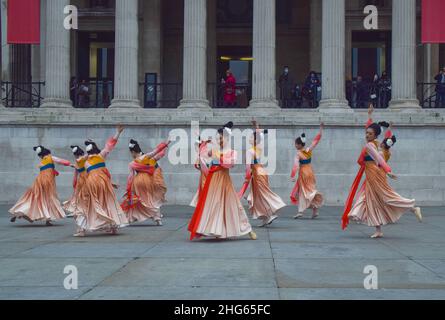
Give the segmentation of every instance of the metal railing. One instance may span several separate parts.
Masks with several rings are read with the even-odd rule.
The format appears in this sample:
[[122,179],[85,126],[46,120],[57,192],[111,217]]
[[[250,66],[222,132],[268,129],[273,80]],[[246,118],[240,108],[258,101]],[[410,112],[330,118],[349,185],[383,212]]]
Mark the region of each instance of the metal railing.
[[71,98],[73,102],[73,106],[77,108],[107,108],[109,107],[114,96],[114,85],[113,80],[105,79],[90,78],[84,83],[79,83],[75,88],[71,88]]
[[348,101],[351,108],[367,108],[371,102],[375,108],[387,108],[391,99],[391,92],[392,88],[390,82],[381,83],[377,83],[350,81],[346,81],[346,97]]
[[317,108],[321,99],[321,85],[306,86],[298,84],[291,88],[285,87],[280,87],[278,83],[277,88],[277,95],[279,102],[280,108]]
[[42,88],[45,84],[45,82],[17,82],[1,81],[1,95],[4,106],[8,107],[27,108],[36,108],[40,107],[43,99],[42,94]]
[[144,108],[177,108],[182,98],[182,83],[152,83],[149,82],[145,83],[141,83],[138,85],[143,86],[144,94],[144,102],[143,104]]
[[418,83],[417,85],[419,102],[422,108],[445,108],[445,84],[440,84],[434,83],[428,82],[430,83]]

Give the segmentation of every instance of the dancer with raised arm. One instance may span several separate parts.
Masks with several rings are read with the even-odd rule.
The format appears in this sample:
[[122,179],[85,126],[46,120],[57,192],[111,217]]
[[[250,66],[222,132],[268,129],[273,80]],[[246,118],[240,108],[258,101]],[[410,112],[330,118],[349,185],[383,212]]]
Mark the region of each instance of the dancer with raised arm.
[[162,171],[155,171],[160,169],[158,161],[165,156],[166,149],[171,142],[170,140],[162,142],[152,151],[148,153],[143,153],[139,143],[135,140],[131,139],[129,145],[129,150],[133,159],[129,166],[129,175],[127,181],[127,188],[124,200],[121,205],[128,218],[130,223],[144,221],[151,218],[158,226],[162,226],[162,222],[161,207],[165,201],[165,194],[167,190],[162,175]]
[[252,240],[256,240],[256,234],[252,229],[245,211],[234,188],[229,172],[229,169],[235,165],[237,157],[236,151],[230,148],[230,139],[233,123],[229,122],[218,130],[216,139],[218,144],[214,146],[209,154],[212,159],[211,165],[206,178],[205,184],[200,193],[197,205],[188,227],[191,235],[190,240],[202,236],[222,239],[238,237],[249,235]]
[[[403,198],[392,189],[387,180],[387,177],[394,179],[397,178],[378,150],[379,143],[377,139],[381,133],[381,126],[375,122],[366,127],[366,144],[363,149],[358,160],[360,169],[351,188],[346,204],[342,220],[342,228],[346,229],[350,218],[354,220],[376,228],[375,232],[370,238],[379,238],[383,237],[382,226],[397,222],[406,211],[410,211],[414,213],[419,221],[422,221],[421,209],[415,206],[415,200]],[[358,192],[357,199],[353,205],[355,195],[359,186],[363,174],[367,175],[364,181]]]
[[55,164],[59,164],[65,166],[73,166],[69,161],[53,156],[50,150],[40,145],[33,148],[40,160],[39,169],[40,172],[32,185],[9,211],[12,216],[10,222],[15,222],[17,218],[26,220],[31,223],[38,221],[45,221],[47,226],[52,226],[51,222],[57,220],[65,218],[65,213],[57,195],[56,184],[56,178],[59,174],[55,169]]
[[269,177],[261,161],[261,157],[263,153],[264,145],[264,137],[268,132],[267,130],[263,130],[255,120],[251,121],[255,130],[250,138],[250,142],[251,148],[247,150],[246,159],[246,168],[245,181],[243,187],[239,193],[239,197],[242,198],[250,182],[250,191],[246,199],[247,199],[249,206],[249,210],[253,218],[262,220],[260,227],[263,227],[271,224],[274,220],[278,218],[277,211],[286,206],[280,197],[271,190],[269,182]]
[[[324,199],[322,194],[316,189],[316,180],[311,163],[313,151],[319,143],[322,137],[324,125],[325,124],[321,123],[319,132],[314,139],[309,147],[306,147],[306,136],[304,133],[295,140],[295,146],[297,150],[291,174],[291,181],[296,183],[295,184],[290,196],[291,202],[298,207],[297,213],[294,217],[295,219],[302,218],[305,210],[311,207],[312,211],[312,219],[317,218],[319,214],[319,209],[323,204]],[[296,177],[298,172],[298,179]]]
[[105,231],[113,234],[117,234],[117,228],[128,226],[128,221],[117,199],[114,191],[110,173],[106,167],[106,160],[111,151],[114,149],[124,128],[119,125],[114,136],[109,138],[104,149],[100,150],[95,142],[89,139],[85,142],[87,154],[86,158],[85,167],[88,173],[84,188],[82,188],[81,193],[82,200],[86,205],[79,214],[83,216],[75,221],[80,229],[73,235],[80,237],[85,236],[86,232]]

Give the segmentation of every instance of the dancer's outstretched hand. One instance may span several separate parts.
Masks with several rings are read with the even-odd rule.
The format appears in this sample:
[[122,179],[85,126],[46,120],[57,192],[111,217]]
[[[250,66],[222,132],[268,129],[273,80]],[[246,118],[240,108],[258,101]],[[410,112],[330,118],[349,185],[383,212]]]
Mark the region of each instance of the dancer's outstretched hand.
[[387,176],[392,179],[395,180],[399,179],[398,178],[397,176],[391,173],[388,173]]
[[120,124],[116,127],[117,132],[120,134],[124,131],[124,126]]

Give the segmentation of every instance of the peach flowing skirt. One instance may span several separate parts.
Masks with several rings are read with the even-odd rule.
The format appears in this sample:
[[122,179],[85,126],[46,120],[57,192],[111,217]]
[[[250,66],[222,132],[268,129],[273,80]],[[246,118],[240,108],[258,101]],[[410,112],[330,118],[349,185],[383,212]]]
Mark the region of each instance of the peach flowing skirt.
[[[199,196],[199,192],[200,194],[199,187],[193,198],[189,206],[196,207],[198,202]],[[201,173],[200,175],[199,184],[202,190],[203,187],[204,188],[206,178],[204,174]]]
[[254,219],[265,219],[271,216],[280,209],[286,206],[282,199],[270,189],[269,181],[269,177],[264,169],[261,164],[256,164],[252,166],[252,172],[251,187],[250,192],[247,198],[249,205],[249,210],[252,215]]
[[155,170],[153,175],[143,172],[139,172],[134,178],[132,188],[133,193],[138,197],[138,199],[134,206],[126,211],[129,222],[141,222],[150,219],[157,221],[161,220],[161,212],[160,210],[162,205],[165,201],[165,194],[167,190],[166,188],[161,169],[159,168]]
[[17,202],[9,211],[14,216],[19,218],[25,216],[33,221],[48,220],[56,220],[65,218],[65,213],[59,200],[57,194],[54,170],[48,169],[47,170],[41,171],[35,180],[33,184]]
[[373,162],[366,162],[365,167],[366,178],[359,192],[357,200],[349,214],[352,219],[374,227],[393,223],[397,222],[404,213],[415,207],[415,200],[403,198],[392,189],[387,180],[386,173]]
[[320,208],[323,204],[324,199],[322,194],[316,190],[316,180],[311,164],[306,164],[304,165],[300,165],[299,174],[297,184],[299,184],[298,195],[298,212],[302,213],[309,208]]
[[205,236],[221,238],[229,238],[242,236],[250,233],[252,230],[249,220],[236,192],[229,174],[229,169],[222,169],[214,173],[210,183],[208,192],[201,218],[196,233]]
[[76,222],[79,227],[87,231],[93,231],[104,230],[112,228],[124,227],[128,225],[128,221],[127,218],[123,212],[114,192],[110,177],[109,177],[105,168],[101,168],[91,171],[88,175],[84,186],[81,190],[81,201],[81,205],[77,207],[80,210],[75,212],[77,217]]
[[80,201],[82,201],[81,196],[81,191],[84,186],[86,182],[87,176],[87,172],[83,172],[78,175],[77,180],[76,186],[72,195],[70,199],[64,202],[63,205],[64,210],[71,214],[75,214],[76,211]]

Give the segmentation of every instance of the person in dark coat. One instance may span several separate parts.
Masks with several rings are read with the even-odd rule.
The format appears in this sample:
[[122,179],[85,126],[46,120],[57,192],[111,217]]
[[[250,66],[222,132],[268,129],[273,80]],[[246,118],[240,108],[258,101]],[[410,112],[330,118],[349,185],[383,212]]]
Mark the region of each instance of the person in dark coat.
[[435,79],[437,83],[436,86],[436,108],[438,108],[445,107],[445,66],[440,72],[437,76],[436,74]]
[[279,78],[280,98],[282,102],[282,107],[286,108],[287,107],[292,107],[292,92],[294,84],[294,81],[289,72],[289,67],[285,66],[282,73]]

